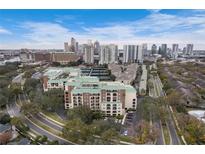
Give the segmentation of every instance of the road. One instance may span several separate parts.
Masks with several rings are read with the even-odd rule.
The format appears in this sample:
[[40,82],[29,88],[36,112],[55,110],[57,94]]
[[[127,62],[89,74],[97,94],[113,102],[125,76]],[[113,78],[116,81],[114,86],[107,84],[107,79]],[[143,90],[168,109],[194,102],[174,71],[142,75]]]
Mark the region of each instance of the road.
[[[30,119],[26,118],[25,119],[25,123],[29,126],[30,130],[31,130],[38,133],[40,135],[45,135],[47,136],[49,140],[56,140],[60,143],[59,144],[69,145],[73,144],[73,143],[66,140],[60,137],[55,135],[40,127],[31,121]],[[25,117],[20,111],[19,107],[13,102],[11,105],[7,106],[7,110],[10,115],[10,116],[14,117],[13,116],[19,117],[20,116]],[[44,122],[46,121],[47,124],[49,124],[49,126],[53,126],[56,128],[58,127],[52,123],[52,125],[50,121],[49,122],[46,120],[44,120]]]
[[[169,105],[165,106],[167,107],[168,115],[167,125],[170,136],[170,144],[174,145],[178,145],[181,144],[181,143],[176,130],[173,118],[171,114],[171,112],[169,108]],[[153,82],[154,84],[154,86],[157,91],[156,94],[157,92],[157,97],[161,97],[166,95],[165,94],[162,88],[162,86],[163,86],[159,77],[158,75],[157,77],[155,77]]]

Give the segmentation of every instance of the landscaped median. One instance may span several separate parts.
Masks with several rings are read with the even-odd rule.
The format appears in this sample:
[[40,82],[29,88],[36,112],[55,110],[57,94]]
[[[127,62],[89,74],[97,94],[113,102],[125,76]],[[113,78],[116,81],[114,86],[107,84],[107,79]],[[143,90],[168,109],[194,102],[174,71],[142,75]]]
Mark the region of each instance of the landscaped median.
[[66,124],[65,120],[64,120],[60,117],[58,117],[60,116],[56,114],[58,113],[54,113],[43,111],[41,111],[40,114],[48,119],[61,126],[64,126]]
[[167,125],[168,124],[162,126],[164,135],[165,143],[167,145],[171,144],[170,143],[170,136],[169,131]]

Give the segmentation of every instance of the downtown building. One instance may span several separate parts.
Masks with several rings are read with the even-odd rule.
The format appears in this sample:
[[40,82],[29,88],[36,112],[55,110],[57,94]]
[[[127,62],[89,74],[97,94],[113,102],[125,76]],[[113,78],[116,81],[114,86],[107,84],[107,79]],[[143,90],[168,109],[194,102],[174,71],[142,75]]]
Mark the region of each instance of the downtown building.
[[179,50],[179,45],[177,44],[172,44],[172,51],[171,56],[173,59],[177,59],[178,58]]
[[116,63],[118,60],[118,46],[114,44],[109,44],[111,45],[105,45],[101,46],[100,56],[100,60],[99,64],[105,64]]
[[187,44],[186,49],[186,55],[191,55],[189,56],[193,55],[193,44]]
[[91,40],[88,40],[88,43],[83,45],[83,59],[85,63],[89,64],[93,64],[94,62],[94,45],[93,45]]
[[162,44],[161,47],[161,53],[160,54],[164,57],[166,57],[167,53],[167,44]]
[[123,56],[123,63],[135,63],[140,62],[138,63],[143,63],[144,55],[144,49],[145,49],[147,48],[143,47],[143,45],[124,45],[123,48],[124,53]]
[[95,64],[99,64],[100,60],[100,53],[101,49],[100,44],[98,41],[95,41],[94,44],[94,62]]

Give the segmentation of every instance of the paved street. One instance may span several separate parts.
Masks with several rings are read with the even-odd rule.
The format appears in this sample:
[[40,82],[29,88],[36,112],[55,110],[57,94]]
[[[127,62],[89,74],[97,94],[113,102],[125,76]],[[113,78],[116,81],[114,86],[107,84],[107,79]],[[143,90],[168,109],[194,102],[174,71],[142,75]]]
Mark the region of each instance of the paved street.
[[[62,138],[55,135],[40,127],[34,123],[29,119],[27,118],[25,118],[25,122],[29,127],[29,128],[35,132],[36,132],[40,135],[45,135],[47,136],[49,140],[58,140],[59,144],[72,144],[72,143]],[[17,103],[12,103],[11,105],[7,106],[7,110],[10,115],[10,116],[14,116],[18,117],[22,115],[19,108],[16,104]],[[56,128],[60,129],[61,128],[57,126],[52,123],[46,119],[43,120],[43,121],[50,125],[51,127],[51,125],[55,127]],[[43,119],[42,117],[41,120]]]
[[[180,140],[176,131],[176,130],[173,118],[172,117],[171,112],[168,106],[167,105],[168,117],[167,125],[170,136],[170,144],[176,145],[181,144]],[[155,91],[154,95],[152,96],[156,98],[159,97],[164,96],[165,94],[162,88],[162,84],[161,81],[158,76],[156,77],[155,77],[152,79]]]

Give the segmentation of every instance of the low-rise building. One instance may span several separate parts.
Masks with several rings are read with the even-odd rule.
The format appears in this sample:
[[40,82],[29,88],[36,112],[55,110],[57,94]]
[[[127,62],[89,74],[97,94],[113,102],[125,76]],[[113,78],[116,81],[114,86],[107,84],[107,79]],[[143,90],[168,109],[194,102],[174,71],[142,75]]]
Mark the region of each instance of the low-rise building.
[[26,63],[33,62],[34,60],[33,55],[31,51],[27,49],[21,49],[20,56],[20,58],[21,62]]
[[76,68],[69,67],[59,68],[55,67],[51,67],[49,68],[45,71],[45,72],[43,76],[43,89],[44,91],[48,91],[50,89],[56,89],[61,88],[59,89],[64,89],[64,86],[66,82],[67,82],[69,78],[74,78],[72,77],[79,76],[81,74],[80,69]]
[[65,109],[68,109],[84,105],[85,106],[87,106],[93,110],[99,110],[103,112],[105,116],[110,116],[123,115],[127,109],[136,109],[137,105],[136,89],[129,85],[128,85],[118,82],[100,82],[98,78],[96,77],[80,76],[78,77],[72,78],[65,84],[64,97],[65,105]]
[[72,52],[55,52],[51,53],[51,56],[52,62],[57,62],[63,65],[66,64],[67,64],[71,62],[75,62],[79,60],[80,59],[80,55],[79,57],[76,53]]
[[0,124],[0,144],[6,144],[12,137],[12,128],[10,124]]
[[44,74],[43,80],[44,78],[43,87],[44,91],[49,91],[47,90],[59,88],[64,90],[64,101],[65,109],[69,109],[83,105],[83,106],[87,106],[93,110],[99,110],[103,112],[106,116],[110,116],[123,115],[127,109],[136,109],[137,105],[136,89],[129,85],[119,82],[101,82],[98,77],[84,76],[79,68],[64,67],[66,68],[48,68]]

